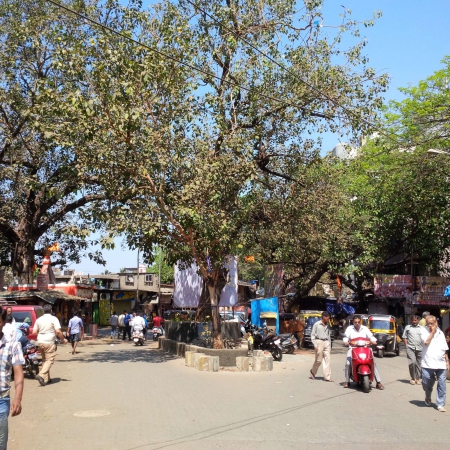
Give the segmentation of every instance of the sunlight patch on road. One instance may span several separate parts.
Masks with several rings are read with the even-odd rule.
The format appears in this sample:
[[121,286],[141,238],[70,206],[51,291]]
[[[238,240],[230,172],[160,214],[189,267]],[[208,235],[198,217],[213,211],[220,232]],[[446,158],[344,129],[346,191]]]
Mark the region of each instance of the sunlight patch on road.
[[106,410],[93,410],[89,411],[85,411],[73,413],[75,417],[88,418],[92,418],[97,417],[106,416],[111,414],[111,412]]

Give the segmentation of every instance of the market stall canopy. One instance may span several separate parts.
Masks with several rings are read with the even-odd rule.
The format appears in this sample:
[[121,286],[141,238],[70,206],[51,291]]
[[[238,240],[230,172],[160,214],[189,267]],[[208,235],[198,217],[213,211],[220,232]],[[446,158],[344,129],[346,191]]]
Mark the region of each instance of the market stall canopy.
[[0,299],[20,300],[29,299],[36,297],[48,303],[53,304],[59,299],[69,301],[86,301],[86,299],[84,298],[68,294],[62,291],[51,289],[50,290],[40,291],[36,290],[24,291],[9,291],[0,293]]

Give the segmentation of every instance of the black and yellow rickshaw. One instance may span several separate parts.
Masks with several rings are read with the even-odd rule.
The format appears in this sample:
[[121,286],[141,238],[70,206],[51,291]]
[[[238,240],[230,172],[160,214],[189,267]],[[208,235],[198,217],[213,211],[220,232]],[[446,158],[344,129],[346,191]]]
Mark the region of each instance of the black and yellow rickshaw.
[[398,342],[397,341],[397,327],[395,319],[393,316],[387,315],[374,314],[369,316],[367,326],[377,340],[377,343],[373,345],[374,352],[378,357],[382,358],[385,353],[394,353],[397,357],[400,351]]

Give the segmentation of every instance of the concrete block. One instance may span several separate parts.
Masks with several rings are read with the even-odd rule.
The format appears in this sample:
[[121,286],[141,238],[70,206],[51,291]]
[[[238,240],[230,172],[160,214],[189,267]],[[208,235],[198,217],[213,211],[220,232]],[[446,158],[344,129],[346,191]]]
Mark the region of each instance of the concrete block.
[[268,371],[272,371],[273,369],[273,357],[271,356],[267,356],[265,357],[266,361],[266,370]]
[[248,357],[236,357],[236,362],[237,370],[240,371],[248,372],[249,370],[249,365],[250,365]]
[[161,336],[160,336],[158,340],[158,349],[162,349],[163,347],[163,342],[165,339],[165,337]]
[[194,356],[196,352],[188,351],[186,351],[185,354],[185,365],[189,367],[194,367]]
[[177,356],[184,357],[185,355],[186,348],[186,344],[182,342],[178,342],[177,345]]
[[194,368],[197,369],[198,369],[198,365],[199,361],[200,358],[206,356],[204,353],[195,353],[193,358],[194,360]]
[[209,365],[208,370],[211,372],[218,372],[219,370],[219,357],[217,356],[209,356]]
[[203,354],[204,355],[199,356],[197,359],[195,368],[200,371],[209,371],[210,364],[212,363],[211,361],[212,357],[211,356],[207,356]]
[[264,351],[262,350],[253,350],[253,356],[256,357],[263,357],[264,355]]
[[267,361],[266,357],[262,356],[260,357],[253,357],[252,360],[252,370],[256,372],[262,372],[267,370]]

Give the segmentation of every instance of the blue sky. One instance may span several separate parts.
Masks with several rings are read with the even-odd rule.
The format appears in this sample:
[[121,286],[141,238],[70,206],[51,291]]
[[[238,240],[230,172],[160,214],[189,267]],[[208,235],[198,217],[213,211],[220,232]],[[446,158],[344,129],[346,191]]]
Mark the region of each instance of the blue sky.
[[[386,100],[401,99],[402,95],[398,92],[398,88],[416,84],[442,67],[440,62],[445,55],[450,55],[450,39],[448,33],[450,18],[450,0],[327,0],[324,5],[324,25],[336,25],[340,23],[339,15],[342,10],[342,5],[352,10],[352,17],[359,21],[370,19],[374,10],[382,10],[382,15],[373,28],[363,28],[362,33],[368,40],[365,53],[370,57],[370,66],[382,73],[387,72],[391,78],[390,88],[385,96]],[[81,264],[72,264],[70,268],[92,274],[102,272],[106,269],[116,273],[120,267],[136,267],[136,252],[121,249],[121,240],[117,239],[117,248],[112,251],[105,251],[104,255],[108,263],[106,267],[98,265],[88,259],[83,260]],[[332,149],[338,140],[337,136],[327,135],[324,139],[324,150]]]

